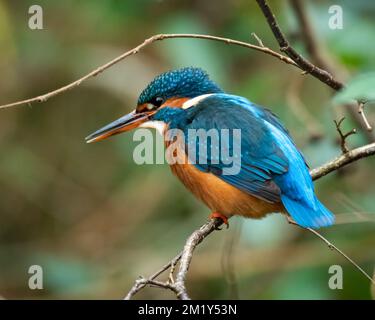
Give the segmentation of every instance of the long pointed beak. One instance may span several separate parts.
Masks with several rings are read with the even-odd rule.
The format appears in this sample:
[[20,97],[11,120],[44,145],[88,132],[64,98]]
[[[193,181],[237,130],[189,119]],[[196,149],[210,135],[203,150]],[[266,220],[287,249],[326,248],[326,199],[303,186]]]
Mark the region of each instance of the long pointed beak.
[[134,111],[130,113],[107,125],[91,134],[85,138],[86,143],[96,142],[107,138],[114,135],[134,129],[140,126],[140,125],[148,120],[151,113],[137,113]]

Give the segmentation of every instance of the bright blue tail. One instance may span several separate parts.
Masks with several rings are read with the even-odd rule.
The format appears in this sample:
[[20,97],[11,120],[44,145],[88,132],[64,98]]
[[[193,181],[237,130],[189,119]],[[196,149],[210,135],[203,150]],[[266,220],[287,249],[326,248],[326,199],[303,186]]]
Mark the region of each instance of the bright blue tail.
[[291,199],[287,195],[282,195],[281,199],[284,206],[295,222],[301,226],[307,228],[317,228],[329,226],[334,224],[335,218],[333,214],[314,196],[315,200],[314,208],[308,207],[302,203],[298,201]]
[[314,186],[306,163],[303,157],[288,134],[283,128],[281,124],[277,122],[277,118],[271,121],[266,123],[278,147],[288,159],[288,171],[282,174],[273,176],[273,181],[279,188],[281,192],[281,200],[286,210],[297,224],[303,227],[316,228],[325,227],[334,224],[334,216],[317,198],[314,191]]

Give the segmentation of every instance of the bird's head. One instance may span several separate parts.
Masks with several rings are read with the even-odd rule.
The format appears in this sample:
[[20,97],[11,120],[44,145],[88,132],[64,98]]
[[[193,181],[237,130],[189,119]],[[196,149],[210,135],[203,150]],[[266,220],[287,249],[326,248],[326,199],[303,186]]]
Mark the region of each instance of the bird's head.
[[140,127],[152,127],[151,123],[155,121],[167,123],[170,119],[171,113],[162,112],[165,107],[174,108],[181,108],[185,102],[191,99],[202,95],[222,92],[222,90],[211,80],[206,72],[199,68],[188,67],[163,73],[155,78],[143,91],[140,95],[135,110],[89,135],[86,139],[88,143],[102,140],[113,135]]

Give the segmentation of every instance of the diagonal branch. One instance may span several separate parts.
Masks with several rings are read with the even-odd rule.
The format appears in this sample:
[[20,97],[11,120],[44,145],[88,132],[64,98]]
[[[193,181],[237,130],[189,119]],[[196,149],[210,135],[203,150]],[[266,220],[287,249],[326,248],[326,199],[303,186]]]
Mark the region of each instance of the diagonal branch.
[[14,107],[24,105],[29,105],[32,103],[39,103],[44,102],[51,98],[75,88],[79,86],[83,82],[98,75],[126,58],[137,53],[149,45],[155,42],[167,39],[186,38],[209,40],[220,42],[231,45],[235,45],[259,51],[276,58],[295,67],[300,68],[293,60],[286,56],[276,52],[267,47],[254,45],[250,43],[235,40],[228,38],[214,36],[201,34],[158,34],[146,39],[143,43],[117,57],[80,78],[75,81],[48,93],[35,97],[15,102],[3,105],[0,105],[0,109]]
[[146,279],[146,278],[141,277],[135,281],[135,283],[124,299],[125,300],[129,300],[137,293],[146,286],[154,283],[151,282],[153,281],[159,276],[167,270],[171,268],[176,265],[181,258],[182,254],[182,252],[179,253],[179,254],[152,275]]
[[323,241],[328,247],[328,248],[337,252],[342,256],[356,268],[368,279],[369,279],[372,284],[375,284],[375,282],[370,275],[365,272],[357,263],[341,250],[331,242],[328,240],[317,231],[311,228],[305,228],[301,227],[296,223],[289,218],[288,220],[290,224],[292,224],[301,228],[307,230]]
[[184,247],[183,252],[181,257],[180,266],[176,279],[175,286],[178,292],[177,297],[182,300],[188,300],[190,299],[187,293],[185,282],[186,277],[193,255],[195,248],[210,234],[215,230],[217,230],[223,222],[221,219],[216,218],[211,220],[204,225],[199,229],[192,234],[188,239]]
[[272,12],[269,6],[265,0],[256,0],[266,19],[279,45],[281,51],[291,58],[301,69],[315,77],[335,90],[339,90],[343,88],[344,84],[333,77],[333,75],[327,71],[320,68],[313,64],[298,53],[290,44],[286,38],[278,24],[276,18]]

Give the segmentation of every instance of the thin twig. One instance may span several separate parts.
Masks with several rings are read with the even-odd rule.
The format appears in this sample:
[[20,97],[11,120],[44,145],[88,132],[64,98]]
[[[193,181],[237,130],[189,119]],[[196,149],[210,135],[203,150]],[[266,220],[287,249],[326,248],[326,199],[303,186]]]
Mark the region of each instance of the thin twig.
[[173,284],[174,284],[175,280],[174,282],[174,272],[178,262],[179,262],[179,261],[181,257],[182,253],[181,254],[178,260],[173,261],[170,267],[170,270],[168,278],[168,283]]
[[327,245],[331,250],[335,250],[337,252],[341,255],[354,266],[367,278],[369,279],[372,284],[375,284],[375,282],[367,272],[365,271],[352,259],[341,250],[334,245],[323,236],[317,231],[313,229],[309,228],[306,229],[309,231],[325,242]]
[[144,40],[144,42],[132,49],[124,53],[75,81],[48,93],[35,97],[3,105],[0,106],[0,109],[13,107],[23,105],[29,105],[32,103],[39,103],[44,102],[53,97],[79,86],[83,82],[96,76],[129,56],[136,54],[147,46],[155,42],[167,39],[184,38],[201,39],[222,42],[227,44],[241,46],[247,48],[256,50],[272,56],[286,63],[299,68],[299,67],[293,60],[266,47],[254,45],[249,43],[221,37],[199,34],[158,34]]
[[[290,58],[274,51],[269,48],[264,46],[260,38],[254,33],[252,35],[257,41],[259,45],[254,45],[250,43],[235,40],[227,38],[201,34],[162,34],[154,35],[146,39],[143,43],[117,57],[87,74],[77,80],[57,89],[41,95],[31,98],[11,103],[0,105],[0,109],[2,109],[24,105],[31,106],[32,103],[38,103],[45,102],[51,98],[79,86],[83,82],[96,76],[129,56],[136,54],[141,50],[152,43],[166,39],[181,38],[186,38],[210,40],[221,42],[228,44],[236,45],[252,49],[259,51],[277,58],[286,63],[302,69],[304,73],[310,73],[321,80],[337,90],[341,88],[338,81],[330,80],[331,75],[327,72],[323,71],[309,62],[299,55],[288,45],[289,50],[284,47],[280,46],[281,50],[290,55],[290,51],[296,53]],[[361,116],[365,122],[367,135],[370,141],[374,141],[375,137],[369,132],[372,129],[365,116],[364,112],[360,112]],[[359,120],[358,119],[350,106],[347,106],[355,121]],[[276,23],[276,25],[286,42],[286,40]],[[294,60],[297,56],[298,60]],[[324,81],[321,78],[327,79]]]
[[175,285],[178,291],[177,297],[182,300],[189,300],[190,298],[187,293],[185,283],[185,279],[190,265],[194,250],[203,240],[206,237],[215,230],[217,230],[224,222],[220,219],[216,218],[211,220],[204,225],[190,236],[187,241],[184,248],[182,257],[181,258],[179,270],[176,278]]
[[171,266],[176,264],[180,259],[182,255],[182,252],[181,252],[177,255],[170,261],[162,267],[152,275],[146,279],[147,278],[141,277],[136,280],[134,285],[128,293],[124,299],[125,300],[129,300],[138,292],[142,289],[149,284],[160,275],[171,267]]
[[343,117],[338,121],[334,120],[335,125],[340,137],[340,146],[343,154],[345,154],[350,151],[349,150],[346,144],[346,140],[349,136],[357,133],[356,129],[354,128],[348,132],[344,134],[341,128],[341,126],[343,122],[345,119],[345,117]]
[[372,129],[372,127],[369,123],[367,119],[365,114],[363,113],[361,109],[360,102],[357,102],[353,103],[348,103],[344,104],[344,106],[349,113],[351,117],[355,122],[357,124],[361,127],[363,133],[366,137],[369,143],[370,142],[374,142],[375,140],[375,133]]
[[311,228],[305,228],[300,226],[289,217],[288,218],[288,222],[293,225],[297,226],[312,233],[324,242],[325,242],[329,249],[333,250],[337,252],[341,255],[354,266],[367,278],[369,279],[372,284],[375,284],[375,282],[369,274],[365,271],[352,259],[341,250],[338,248],[317,231]]
[[365,103],[361,101],[359,101],[358,104],[358,112],[362,118],[362,119],[365,124],[366,128],[368,131],[372,131],[372,126],[370,125],[365,113],[364,110]]
[[343,154],[323,165],[310,171],[311,177],[312,175],[313,180],[316,180],[347,165],[362,158],[364,158],[375,154],[375,142],[349,151],[347,153]]
[[259,46],[264,48],[265,47],[261,39],[257,36],[255,32],[251,33],[251,34],[256,40],[257,41]]
[[281,51],[291,58],[301,69],[315,77],[335,90],[339,90],[343,88],[344,84],[338,80],[334,78],[332,74],[327,71],[320,68],[316,66],[306,59],[299,54],[290,44],[286,38],[278,24],[276,19],[269,6],[265,0],[256,0],[266,19],[279,45]]

